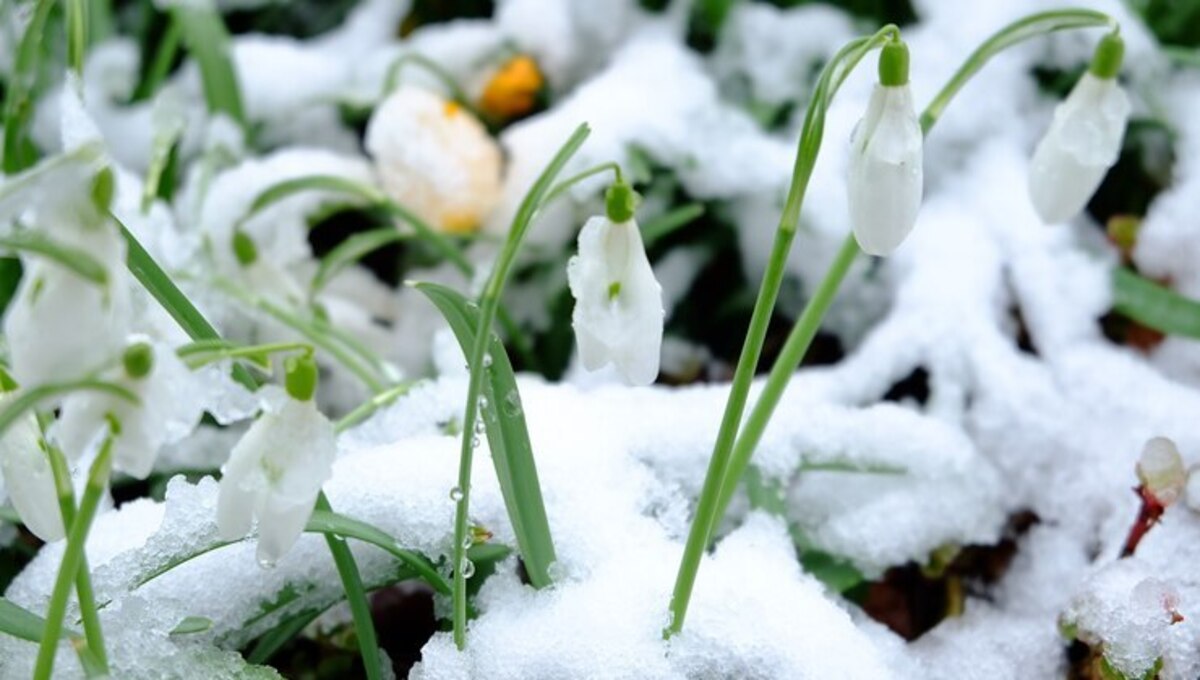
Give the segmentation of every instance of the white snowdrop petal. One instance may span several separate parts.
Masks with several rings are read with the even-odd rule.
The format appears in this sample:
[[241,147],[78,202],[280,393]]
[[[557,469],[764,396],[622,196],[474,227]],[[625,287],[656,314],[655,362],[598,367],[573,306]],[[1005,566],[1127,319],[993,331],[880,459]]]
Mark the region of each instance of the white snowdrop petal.
[[593,217],[584,226],[578,238],[579,252],[568,264],[568,281],[576,303],[572,318],[581,361],[587,370],[596,370],[611,362],[627,383],[634,385],[650,384],[657,378],[660,360],[664,315],[661,289],[649,264],[636,221],[615,224],[605,217]]
[[1164,437],[1154,437],[1147,442],[1136,466],[1137,476],[1146,489],[1161,503],[1165,506],[1172,504],[1182,494],[1187,481],[1187,476],[1182,459],[1173,441]]
[[275,563],[296,543],[313,511],[313,501],[306,502],[293,502],[277,496],[269,496],[263,506],[258,528],[257,556],[260,562]]
[[[54,478],[47,455],[40,445],[40,433],[35,417],[31,414],[14,422],[0,440],[0,469],[12,504],[29,530],[44,541],[50,542],[61,538],[65,535]],[[8,399],[0,399],[1,404]]]
[[852,151],[847,189],[852,227],[857,241],[864,251],[873,255],[888,255],[898,247],[912,230],[920,206],[923,189],[923,139],[908,86],[875,86],[866,114],[851,136]]
[[1051,126],[1035,150],[1028,179],[1031,200],[1040,217],[1048,224],[1060,223],[1070,219],[1082,211],[1119,155],[1130,108],[1127,96],[1115,79],[1100,79],[1089,72],[1084,74],[1066,99],[1056,108]]

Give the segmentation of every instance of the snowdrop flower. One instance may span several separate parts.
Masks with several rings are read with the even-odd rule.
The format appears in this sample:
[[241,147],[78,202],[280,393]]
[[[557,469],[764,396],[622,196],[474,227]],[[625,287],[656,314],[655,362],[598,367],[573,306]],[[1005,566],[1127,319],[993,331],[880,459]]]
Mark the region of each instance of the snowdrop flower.
[[[29,413],[12,424],[0,438],[0,469],[10,499],[25,526],[36,536],[46,542],[55,541],[65,536],[56,487],[48,456],[35,415]],[[0,387],[5,391],[0,396],[0,408],[9,405],[17,384],[0,369]]]
[[912,231],[921,201],[923,188],[923,136],[914,108],[908,80],[908,50],[903,42],[895,41],[882,48],[879,64],[879,81],[872,92],[867,111],[852,133],[848,187],[849,209],[852,228],[859,245],[868,254],[882,256],[892,253]]
[[322,485],[330,478],[336,446],[333,426],[317,408],[313,400],[317,378],[316,363],[311,357],[288,359],[285,394],[268,400],[266,409],[233,449],[228,463],[224,466],[218,501],[218,529],[223,540],[240,539],[250,531],[253,519],[257,518],[259,535],[257,553],[261,565],[273,565],[295,543],[307,523]]
[[655,277],[645,251],[637,223],[633,218],[636,196],[630,186],[619,179],[607,194],[607,215],[593,217],[584,226],[578,238],[578,254],[570,259],[567,270],[570,289],[576,300],[573,321],[580,357],[586,369],[594,371],[611,362],[627,383],[633,385],[647,385],[653,383],[659,372],[664,316],[662,289]]
[[[96,369],[119,354],[123,348],[130,317],[130,288],[125,263],[125,241],[110,220],[99,218],[88,223],[69,223],[53,220],[44,224],[46,236],[87,253],[106,270],[103,284],[90,280],[52,260],[36,256],[21,256],[26,271],[4,320],[3,331],[9,342],[13,374],[21,384],[32,385],[75,379]],[[112,171],[102,170],[84,187],[64,184],[55,195],[59,203],[74,203],[70,197],[82,196],[107,210],[112,194]],[[67,208],[51,209],[52,214],[67,215]],[[77,215],[89,214],[83,209],[68,212]],[[37,227],[44,226],[39,218]]]
[[426,90],[411,86],[398,88],[376,109],[367,126],[365,144],[376,165],[380,180],[386,192],[395,200],[435,227],[451,233],[466,233],[474,230],[498,202],[501,190],[501,155],[499,147],[477,119],[454,102],[445,100]]
[[1051,126],[1036,148],[1029,177],[1029,190],[1033,205],[1043,221],[1050,224],[1064,222],[1082,211],[1119,155],[1130,108],[1128,98],[1116,80],[1123,56],[1123,41],[1113,32],[1102,39],[1095,52],[1089,71],[1080,79],[1066,99],[1056,108]]
[[203,411],[200,397],[205,393],[198,384],[198,380],[169,347],[137,341],[125,350],[119,376],[112,380],[136,395],[140,401],[134,403],[107,393],[91,392],[75,392],[64,400],[60,417],[51,430],[50,436],[72,460],[77,460],[96,447],[109,432],[107,422],[110,417],[119,424],[119,429],[112,432],[113,460],[115,468],[137,479],[149,476],[161,447],[181,440],[193,431]]

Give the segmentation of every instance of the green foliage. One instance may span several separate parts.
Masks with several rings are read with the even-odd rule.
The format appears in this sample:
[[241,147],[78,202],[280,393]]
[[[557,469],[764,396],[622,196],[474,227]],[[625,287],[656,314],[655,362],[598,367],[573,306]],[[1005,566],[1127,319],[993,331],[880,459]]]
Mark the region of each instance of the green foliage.
[[1118,268],[1113,271],[1113,306],[1114,310],[1150,328],[1169,334],[1200,339],[1200,302],[1187,298],[1161,285],[1140,276],[1128,269]]
[[1200,47],[1200,0],[1127,0],[1129,5],[1140,15],[1150,30],[1163,44],[1191,48]]

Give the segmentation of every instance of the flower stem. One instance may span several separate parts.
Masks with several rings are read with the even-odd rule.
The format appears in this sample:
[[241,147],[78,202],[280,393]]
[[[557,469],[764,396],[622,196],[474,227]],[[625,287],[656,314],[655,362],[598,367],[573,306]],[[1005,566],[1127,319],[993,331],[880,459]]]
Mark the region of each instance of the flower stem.
[[112,435],[105,439],[90,470],[82,501],[70,527],[65,549],[46,615],[46,622],[33,676],[35,680],[50,680],[62,631],[71,588],[83,564],[86,539],[101,499],[106,490],[110,473],[112,450]]
[[834,95],[845,78],[870,50],[894,39],[898,35],[897,28],[889,25],[870,37],[857,39],[844,46],[823,69],[807,111],[798,146],[797,157],[788,194],[736,369],[714,449],[678,573],[670,605],[671,621],[663,637],[681,632],[701,559],[719,518],[718,504],[736,437],[775,303],[783,280],[789,251],[797,229],[804,195],[815,164],[823,135],[825,115]]
[[[737,430],[783,272],[791,237],[781,232],[795,229],[804,190],[819,148],[824,119],[824,107],[814,119],[814,106],[826,106],[840,83],[870,46],[864,48],[836,75],[831,75],[846,54],[865,41],[860,39],[842,48],[822,73],[802,130],[796,169],[784,213],[732,385],[731,392],[679,572],[671,604],[672,621],[664,636],[680,632],[700,560],[716,527],[791,376],[800,363],[840,285],[860,249],[852,235],[847,237],[827,274],[797,320],[741,435]],[[1114,25],[1113,19],[1101,13],[1087,10],[1064,10],[1031,15],[1006,26],[977,48],[931,102],[919,119],[923,133],[927,133],[959,90],[995,54],[1026,39],[1058,30]],[[885,39],[899,38],[893,26],[876,33],[872,41],[880,41],[882,35],[891,28]],[[829,93],[822,95],[823,85]]]
[[[377,637],[374,627],[369,604],[356,561],[344,538],[327,533],[324,536],[333,558],[345,591],[355,626],[355,631],[367,678],[371,680],[382,680],[382,665]],[[332,512],[332,508],[323,491],[318,494],[316,509]]]
[[[106,671],[108,662],[103,634],[99,619],[97,603],[90,579],[90,569],[85,554],[81,559],[75,582],[85,636],[89,648]],[[60,510],[64,527],[69,531],[74,523],[76,516],[75,499],[68,466],[61,449],[45,441],[47,454],[58,495]]]
[[482,118],[480,114],[453,75],[440,65],[422,54],[411,52],[400,56],[389,66],[384,79],[382,97],[387,98],[399,85],[399,77],[401,69],[408,65],[418,66],[433,76],[444,85],[454,101],[467,110],[476,118]]
[[471,469],[476,438],[475,427],[487,364],[484,358],[493,335],[492,328],[506,282],[523,239],[535,215],[541,207],[554,179],[583,143],[590,131],[586,124],[581,124],[557,153],[527,193],[516,214],[506,242],[491,272],[481,297],[479,320],[469,360],[470,376],[463,425],[463,434],[457,488],[459,492],[455,516],[453,603],[453,629],[455,644],[460,649],[464,648],[467,615],[466,576],[465,569],[468,534]]

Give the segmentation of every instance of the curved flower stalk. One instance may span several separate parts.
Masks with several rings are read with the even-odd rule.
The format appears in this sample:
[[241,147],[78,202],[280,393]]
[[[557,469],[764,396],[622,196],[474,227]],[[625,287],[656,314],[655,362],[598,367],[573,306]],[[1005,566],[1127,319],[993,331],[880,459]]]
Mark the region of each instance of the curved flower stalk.
[[298,538],[311,515],[322,485],[331,477],[336,448],[334,427],[317,408],[313,399],[317,380],[317,367],[311,356],[287,359],[286,394],[268,398],[265,410],[233,449],[228,463],[223,467],[218,500],[218,529],[223,540],[234,540],[246,536],[256,518],[259,532],[257,553],[260,564],[271,566],[288,551]]
[[418,87],[404,86],[393,92],[375,111],[368,124],[365,141],[366,148],[375,161],[381,184],[391,198],[410,209],[420,218],[449,233],[469,233],[477,227],[498,202],[501,190],[501,155],[499,147],[479,121],[459,105]]
[[871,255],[884,256],[891,254],[912,230],[921,201],[923,186],[923,136],[914,107],[908,80],[908,48],[902,41],[897,40],[882,47],[879,63],[879,81],[875,86],[865,115],[855,128],[851,138],[851,158],[848,181],[849,210],[853,232],[862,250]]
[[573,321],[580,357],[586,369],[593,371],[612,363],[628,385],[647,385],[653,383],[659,372],[664,316],[661,286],[656,279],[646,254],[634,212],[637,197],[629,185],[620,179],[607,192],[607,215],[592,217],[581,230],[578,240],[579,252],[568,261],[567,273],[570,289],[576,300]]
[[1048,224],[1065,222],[1082,211],[1119,155],[1131,105],[1117,78],[1123,56],[1123,40],[1114,32],[1106,36],[1098,45],[1088,72],[1083,75],[1066,99],[1056,108],[1051,126],[1036,148],[1029,177],[1029,189],[1032,202],[1041,219]]
[[[32,533],[45,542],[59,540],[65,536],[65,529],[58,501],[58,494],[48,452],[45,448],[35,414],[27,413],[0,435],[0,469],[8,495],[21,520]],[[0,369],[0,409],[8,405],[14,397],[17,384]]]
[[198,380],[169,347],[140,341],[130,345],[125,352],[119,375],[112,378],[113,382],[124,387],[139,398],[137,403],[105,392],[75,392],[64,400],[60,417],[48,433],[71,459],[78,460],[109,434],[108,420],[114,416],[122,426],[110,434],[114,468],[138,479],[145,479],[151,472],[158,453],[163,446],[183,439],[196,427],[204,407],[197,395],[205,394],[198,384]]

